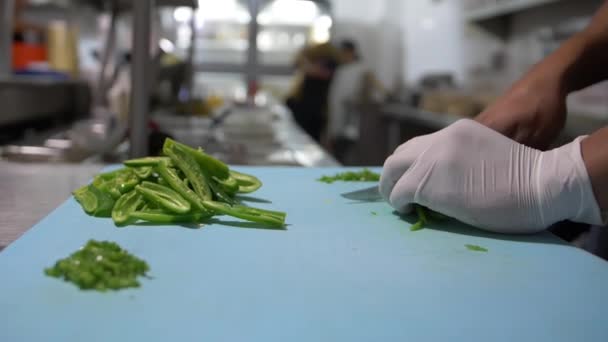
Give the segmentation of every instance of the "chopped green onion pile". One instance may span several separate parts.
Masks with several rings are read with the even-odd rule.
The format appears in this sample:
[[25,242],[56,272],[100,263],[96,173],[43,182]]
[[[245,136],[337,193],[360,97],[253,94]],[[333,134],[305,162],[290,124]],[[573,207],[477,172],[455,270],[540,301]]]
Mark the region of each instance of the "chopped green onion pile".
[[262,224],[269,227],[284,227],[286,213],[239,205],[236,195],[240,193],[250,193],[260,188],[262,184],[260,180],[254,176],[230,170],[227,165],[205,153],[200,149],[195,149],[168,138],[163,145],[163,157],[147,157],[125,161],[125,167],[117,170],[97,175],[92,183],[74,191],[73,195],[87,214],[98,217],[111,217],[117,226],[122,226],[141,221],[160,224],[178,223],[200,223],[216,215],[227,215]]
[[364,169],[360,171],[349,171],[336,174],[332,176],[322,176],[318,181],[330,184],[336,181],[350,181],[371,182],[380,180],[380,174],[373,172],[368,169]]
[[87,290],[91,289],[100,291],[115,290],[132,287],[139,287],[140,283],[137,279],[138,276],[145,276],[149,268],[146,262],[132,255],[113,242],[89,240],[86,245],[66,258],[57,261],[54,266],[44,270],[45,274],[49,276],[59,278],[73,283],[81,289]]

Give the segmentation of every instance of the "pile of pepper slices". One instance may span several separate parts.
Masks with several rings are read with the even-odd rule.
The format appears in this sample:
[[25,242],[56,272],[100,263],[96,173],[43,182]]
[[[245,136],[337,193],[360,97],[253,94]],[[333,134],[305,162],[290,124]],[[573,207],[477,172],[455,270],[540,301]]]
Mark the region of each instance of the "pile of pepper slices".
[[216,215],[227,215],[272,227],[284,227],[286,213],[239,205],[237,194],[250,193],[260,188],[262,184],[256,177],[230,170],[227,165],[205,153],[200,149],[195,149],[170,139],[166,139],[163,148],[163,157],[148,157],[125,161],[125,168],[97,175],[92,183],[73,192],[74,197],[81,205],[87,214],[98,217],[111,217],[117,226],[122,226],[142,221],[160,224],[177,223],[200,223]]

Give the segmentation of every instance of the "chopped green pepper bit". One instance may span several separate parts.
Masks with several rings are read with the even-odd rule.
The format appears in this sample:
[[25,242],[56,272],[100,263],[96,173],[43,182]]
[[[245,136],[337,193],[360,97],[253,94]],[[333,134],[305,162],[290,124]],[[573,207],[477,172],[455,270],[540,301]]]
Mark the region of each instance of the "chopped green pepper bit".
[[488,252],[488,249],[485,248],[477,245],[465,244],[465,246],[468,250],[480,252]]
[[339,173],[335,175],[331,176],[322,176],[318,181],[330,184],[336,181],[349,181],[368,182],[379,181],[381,176],[377,173],[373,172],[368,169],[364,169],[360,171],[350,171]]
[[114,290],[131,287],[140,287],[137,276],[144,276],[149,269],[146,262],[132,255],[113,242],[89,240],[86,245],[66,258],[57,261],[54,266],[44,270],[45,274],[52,277],[60,278],[66,281],[73,283],[81,289],[86,290],[90,289],[99,291]]
[[441,221],[447,219],[448,217],[444,215],[439,213],[417,204],[413,204],[418,217],[418,221],[413,225],[410,228],[411,231],[415,231],[423,229],[424,227],[429,221],[427,217],[429,217],[432,219]]
[[425,212],[425,208],[419,205],[414,205],[415,210],[418,217],[418,221],[411,226],[410,229],[412,231],[417,231],[423,229],[424,227],[427,223],[428,222],[426,216]]
[[86,213],[92,216],[99,217],[110,217],[115,201],[109,194],[100,190],[91,184],[80,188],[74,191],[73,194],[75,198],[81,205]]
[[420,230],[424,228],[423,226],[424,226],[423,222],[420,220],[419,220],[410,227],[410,231],[416,231]]

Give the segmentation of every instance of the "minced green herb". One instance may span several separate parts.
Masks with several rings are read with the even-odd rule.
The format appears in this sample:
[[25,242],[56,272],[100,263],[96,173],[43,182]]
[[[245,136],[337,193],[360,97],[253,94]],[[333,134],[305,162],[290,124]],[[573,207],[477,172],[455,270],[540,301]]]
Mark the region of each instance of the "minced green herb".
[[364,169],[360,171],[350,171],[338,173],[332,176],[322,176],[318,181],[330,184],[336,181],[364,182],[372,182],[380,180],[380,174],[373,172],[368,169]]
[[375,216],[379,215],[376,213],[378,212],[373,211],[370,213]]
[[488,249],[485,248],[477,245],[465,244],[465,246],[468,250],[482,252],[488,252]]
[[44,270],[45,274],[52,277],[60,278],[66,281],[74,283],[81,289],[86,290],[90,289],[100,291],[115,290],[132,287],[140,287],[137,276],[144,276],[149,269],[146,262],[132,255],[113,242],[89,240],[86,245],[66,258],[57,261],[54,266]]

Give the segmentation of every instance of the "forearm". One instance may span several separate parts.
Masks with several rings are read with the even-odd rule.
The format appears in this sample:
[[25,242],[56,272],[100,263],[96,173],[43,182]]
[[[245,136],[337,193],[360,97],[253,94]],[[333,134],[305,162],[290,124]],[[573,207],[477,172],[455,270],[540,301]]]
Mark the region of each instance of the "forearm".
[[597,12],[589,26],[566,41],[555,51],[533,67],[527,74],[514,85],[513,89],[531,89],[535,91],[539,89],[554,87],[559,87],[557,90],[565,97],[571,92],[576,91],[604,80],[608,79],[608,68],[605,63],[608,58],[608,1],[606,1]]
[[597,201],[601,211],[608,214],[608,149],[605,147],[608,146],[608,126],[596,132],[581,142],[581,150],[583,158],[594,192]]
[[542,68],[547,67],[561,77],[558,81],[566,95],[571,92],[579,90],[594,84],[608,79],[608,69],[605,64],[608,59],[608,0],[600,8],[587,28],[566,41],[557,51],[546,59],[540,66]]

